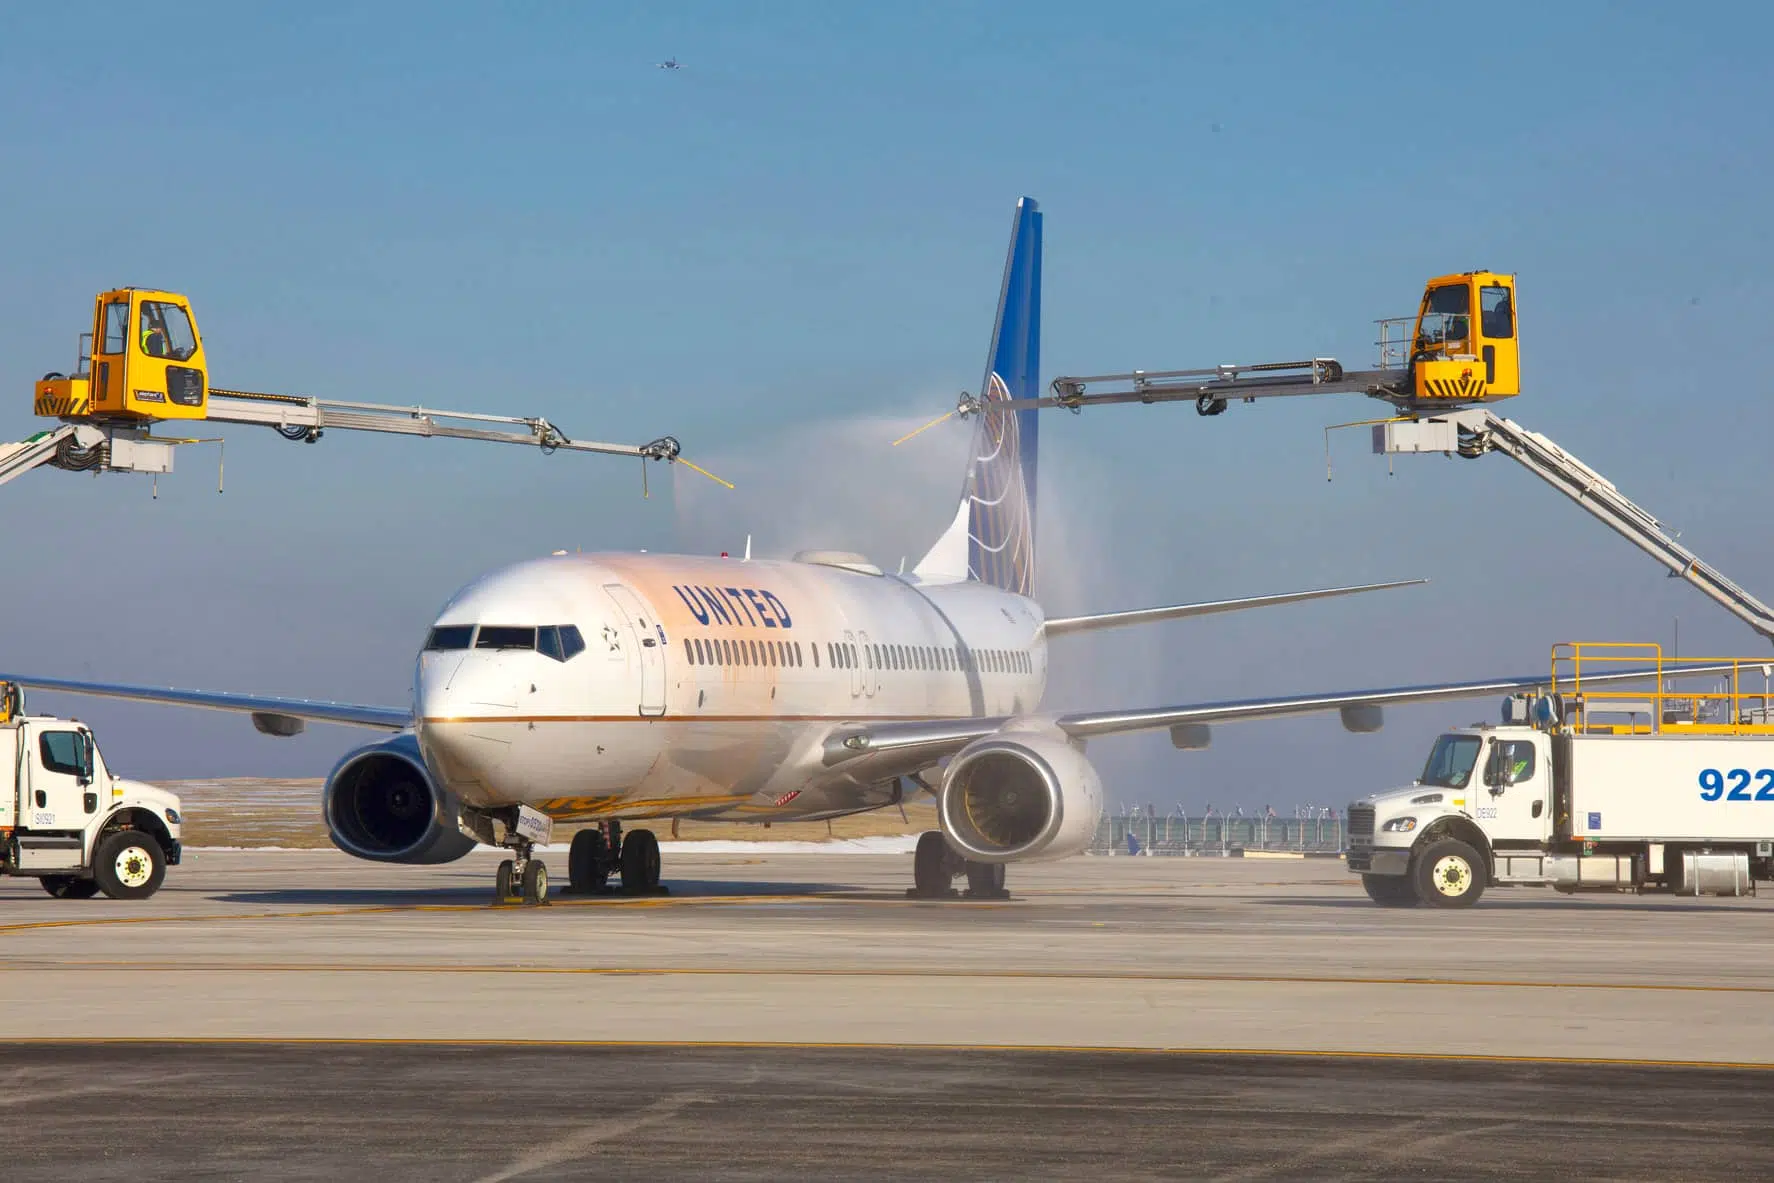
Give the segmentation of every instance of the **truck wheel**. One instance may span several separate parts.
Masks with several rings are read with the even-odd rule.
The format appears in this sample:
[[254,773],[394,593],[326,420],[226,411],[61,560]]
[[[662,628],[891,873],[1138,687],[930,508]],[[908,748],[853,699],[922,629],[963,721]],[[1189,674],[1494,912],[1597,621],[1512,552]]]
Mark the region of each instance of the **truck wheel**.
[[154,894],[160,887],[165,875],[165,854],[158,841],[151,835],[139,830],[125,829],[111,832],[100,838],[93,852],[93,871],[97,887],[112,899],[144,899]]
[[1383,907],[1415,907],[1420,902],[1410,876],[1401,875],[1362,874],[1361,878],[1364,889],[1372,901]]
[[1487,871],[1483,857],[1469,845],[1456,839],[1444,839],[1431,844],[1415,857],[1410,878],[1420,899],[1435,906],[1444,907],[1465,907],[1475,903],[1483,892]]
[[98,893],[99,887],[96,881],[92,879],[66,875],[50,875],[42,877],[40,881],[45,891],[53,897],[63,899],[89,899]]

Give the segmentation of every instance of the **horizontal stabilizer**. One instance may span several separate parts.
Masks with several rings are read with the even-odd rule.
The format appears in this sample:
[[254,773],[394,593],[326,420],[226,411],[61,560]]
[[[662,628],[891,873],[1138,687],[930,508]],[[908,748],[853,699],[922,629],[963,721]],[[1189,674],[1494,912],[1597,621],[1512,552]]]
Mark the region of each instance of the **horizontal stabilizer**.
[[1214,601],[1047,620],[1044,626],[1045,634],[1049,637],[1081,632],[1295,603],[1312,600],[1425,584],[1427,580],[1413,579],[1374,584],[1331,588],[1245,598]]

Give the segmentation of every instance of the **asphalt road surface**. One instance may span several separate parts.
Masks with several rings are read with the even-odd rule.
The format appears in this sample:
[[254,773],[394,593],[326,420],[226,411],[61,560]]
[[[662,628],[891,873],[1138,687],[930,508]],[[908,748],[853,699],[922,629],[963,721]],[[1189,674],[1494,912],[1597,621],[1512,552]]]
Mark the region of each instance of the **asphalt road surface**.
[[1774,1076],[1755,1070],[1315,1057],[905,1049],[263,1044],[79,1044],[0,1048],[0,1106],[8,1115],[7,1174],[15,1178],[137,1181],[147,1179],[435,1180],[1005,1178],[1028,1179],[1738,1179],[1774,1164],[1774,1132],[1766,1118]]

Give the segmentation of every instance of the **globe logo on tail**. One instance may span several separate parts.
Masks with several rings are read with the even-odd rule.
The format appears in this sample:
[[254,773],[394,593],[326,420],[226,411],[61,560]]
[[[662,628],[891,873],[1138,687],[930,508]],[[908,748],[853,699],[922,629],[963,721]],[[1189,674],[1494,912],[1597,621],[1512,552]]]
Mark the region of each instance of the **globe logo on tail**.
[[969,575],[973,579],[1026,596],[1033,593],[1034,561],[1032,497],[1025,461],[1024,418],[1034,413],[993,409],[993,405],[1010,401],[1012,396],[1002,377],[994,371],[987,380],[983,409],[974,434],[972,462],[969,477]]

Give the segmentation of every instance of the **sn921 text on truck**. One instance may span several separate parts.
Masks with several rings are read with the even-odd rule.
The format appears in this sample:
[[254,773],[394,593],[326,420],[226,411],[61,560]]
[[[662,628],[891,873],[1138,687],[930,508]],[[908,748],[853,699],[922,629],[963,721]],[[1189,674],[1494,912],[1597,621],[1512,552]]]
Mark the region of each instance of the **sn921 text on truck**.
[[[1753,894],[1756,880],[1774,879],[1774,726],[1767,659],[1666,659],[1657,645],[1583,642],[1555,646],[1549,694],[1506,698],[1500,723],[1457,728],[1437,737],[1420,778],[1408,788],[1369,797],[1350,806],[1348,864],[1375,903],[1385,906],[1470,906],[1491,886],[1549,886],[1564,892],[1592,889],[1731,895]],[[1630,663],[1648,670],[1643,689],[1597,688],[1595,677]]]

